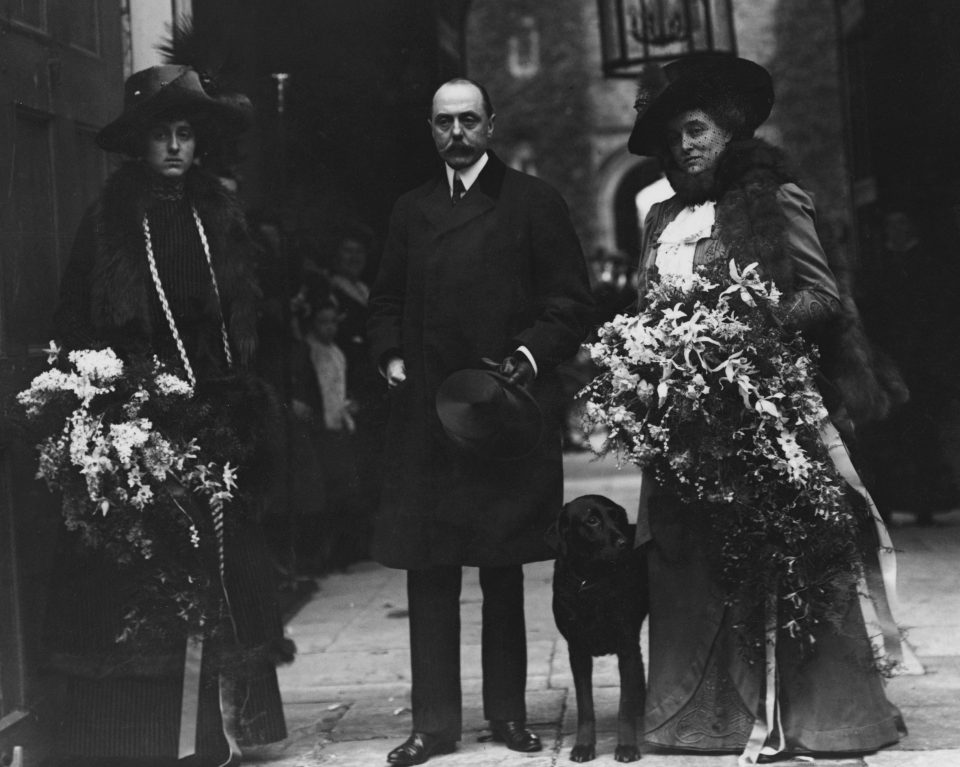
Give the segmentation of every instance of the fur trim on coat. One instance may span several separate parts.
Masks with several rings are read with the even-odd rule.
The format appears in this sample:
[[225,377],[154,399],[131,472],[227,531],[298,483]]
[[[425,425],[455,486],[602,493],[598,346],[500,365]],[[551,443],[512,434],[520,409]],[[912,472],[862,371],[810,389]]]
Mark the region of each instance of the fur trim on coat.
[[[794,266],[787,250],[783,246],[787,223],[784,212],[776,196],[781,185],[798,182],[783,151],[759,139],[730,142],[718,163],[708,197],[716,200],[716,224],[722,240],[741,267],[753,262],[760,263],[767,277],[775,282],[787,300],[794,295]],[[818,228],[818,234],[840,292],[840,313],[811,337],[820,347],[823,374],[835,392],[824,391],[826,401],[839,400],[856,424],[883,419],[893,407],[908,399],[907,387],[892,361],[875,350],[867,337],[851,291],[852,270],[841,249],[831,246],[830,238]]]
[[[151,201],[148,171],[139,162],[127,162],[106,181],[103,193],[94,210],[96,250],[91,274],[90,319],[95,328],[114,328],[137,327],[150,335],[153,323],[149,300],[151,280],[145,256],[144,234],[141,223]],[[232,346],[238,352],[241,364],[248,364],[256,346],[257,306],[260,294],[253,273],[254,246],[247,233],[243,212],[232,195],[210,174],[194,166],[186,175],[186,194],[196,207],[208,237],[226,323]],[[204,311],[218,322],[219,309],[213,293]]]

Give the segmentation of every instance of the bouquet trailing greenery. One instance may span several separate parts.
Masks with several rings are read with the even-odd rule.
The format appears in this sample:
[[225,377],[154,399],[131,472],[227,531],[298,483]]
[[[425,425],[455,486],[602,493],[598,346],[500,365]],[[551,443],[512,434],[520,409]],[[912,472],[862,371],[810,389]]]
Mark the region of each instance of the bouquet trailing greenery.
[[87,549],[98,551],[135,582],[119,642],[142,633],[200,634],[214,629],[222,610],[223,530],[237,491],[237,473],[229,461],[206,460],[211,451],[195,437],[204,418],[203,406],[195,400],[192,386],[166,369],[156,358],[123,363],[111,349],[70,351],[65,364],[59,364],[60,352],[51,344],[51,368],[38,375],[17,399],[44,436],[38,447],[38,478],[62,495],[62,511],[66,527],[76,532]]
[[[833,622],[843,610],[859,571],[853,515],[842,478],[837,473],[819,433],[827,414],[815,384],[817,353],[797,334],[787,333],[780,324],[779,290],[760,279],[755,263],[739,271],[734,261],[701,269],[691,276],[666,275],[652,283],[639,316],[618,316],[599,330],[599,340],[588,348],[601,373],[586,388],[586,427],[605,429],[608,436],[600,452],[613,452],[647,470],[662,491],[680,498],[693,512],[706,514],[714,537],[715,566],[729,603],[739,604],[749,625],[762,620],[770,592],[777,594],[777,624],[784,634],[809,646],[814,643],[818,625]],[[756,631],[742,633],[755,651],[763,651]]]

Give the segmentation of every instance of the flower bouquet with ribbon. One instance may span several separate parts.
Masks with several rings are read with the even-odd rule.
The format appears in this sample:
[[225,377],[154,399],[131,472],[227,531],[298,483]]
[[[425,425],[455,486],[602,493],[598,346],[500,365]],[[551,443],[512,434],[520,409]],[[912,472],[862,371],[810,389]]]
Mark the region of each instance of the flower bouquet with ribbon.
[[[814,381],[817,370],[816,352],[800,336],[783,330],[778,289],[760,278],[755,263],[739,270],[734,261],[700,269],[691,276],[666,275],[651,284],[642,313],[634,316],[621,315],[603,326],[589,353],[601,372],[586,388],[586,426],[603,428],[608,435],[601,452],[613,452],[643,468],[663,491],[675,495],[697,513],[706,514],[716,543],[714,566],[729,603],[737,604],[748,625],[764,627],[773,619],[780,634],[811,647],[820,624],[834,622],[852,597],[860,571],[851,503],[821,435],[827,415]],[[763,658],[764,633],[748,629],[741,632],[748,653]]]
[[66,527],[77,532],[84,546],[100,553],[131,578],[130,604],[125,606],[125,621],[117,642],[156,636],[199,636],[213,633],[224,612],[223,563],[224,526],[237,490],[237,474],[230,462],[214,461],[196,436],[201,417],[191,384],[166,369],[156,358],[124,362],[110,349],[71,351],[63,364],[58,350],[52,344],[50,358],[53,366],[36,377],[17,397],[29,420],[45,435],[40,442],[37,477],[62,495],[62,512]]

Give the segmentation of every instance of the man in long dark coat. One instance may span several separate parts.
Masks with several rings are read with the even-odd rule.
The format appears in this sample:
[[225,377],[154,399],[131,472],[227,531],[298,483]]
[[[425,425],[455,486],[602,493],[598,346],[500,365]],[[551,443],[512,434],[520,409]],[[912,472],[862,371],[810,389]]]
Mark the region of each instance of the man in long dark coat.
[[[394,207],[381,268],[370,299],[369,338],[374,359],[391,388],[392,404],[386,444],[382,503],[375,524],[373,554],[384,565],[407,570],[411,645],[413,735],[387,756],[392,765],[421,764],[435,754],[451,752],[461,736],[460,639],[459,598],[462,566],[479,566],[483,601],[482,661],[484,710],[494,739],[517,751],[539,751],[541,741],[525,727],[526,646],[522,563],[551,558],[542,536],[562,504],[561,429],[556,417],[561,394],[555,366],[575,354],[587,331],[591,300],[585,262],[564,201],[547,183],[506,167],[487,147],[495,118],[487,91],[469,80],[452,80],[434,95],[430,125],[444,169],[436,178],[401,197]],[[534,452],[514,461],[480,457],[454,445],[443,432],[435,407],[436,389],[454,371],[483,367],[483,358],[501,361],[499,372],[534,395],[547,421],[543,436]]]

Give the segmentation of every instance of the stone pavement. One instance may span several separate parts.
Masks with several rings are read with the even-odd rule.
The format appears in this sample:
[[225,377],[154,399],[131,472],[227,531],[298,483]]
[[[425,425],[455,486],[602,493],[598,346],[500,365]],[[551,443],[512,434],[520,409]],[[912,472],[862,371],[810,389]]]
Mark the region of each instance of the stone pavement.
[[[408,648],[403,573],[363,562],[346,573],[322,578],[317,591],[288,624],[288,632],[300,648],[296,662],[279,672],[290,736],[286,742],[248,753],[244,763],[275,767],[312,767],[319,765],[366,767],[385,764],[385,754],[410,733]],[[783,765],[817,764],[832,767],[960,767],[960,510],[939,516],[936,527],[916,527],[908,515],[896,515],[892,534],[899,553],[899,584],[902,607],[897,616],[921,665],[914,674],[895,677],[888,684],[888,695],[901,709],[911,733],[893,749],[870,755],[844,759],[793,759],[776,762]],[[462,596],[464,735],[457,753],[429,760],[440,767],[549,767],[574,764],[567,758],[575,727],[575,703],[565,644],[555,629],[550,608],[552,563],[539,563],[525,567],[529,662],[527,702],[529,724],[543,739],[544,751],[527,756],[476,740],[485,727],[480,700],[480,592],[475,570],[466,570]],[[577,454],[566,458],[566,499],[587,493],[602,493],[633,509],[639,482],[635,470]],[[613,765],[618,688],[615,658],[607,657],[595,663],[594,681],[599,733],[597,765]],[[646,748],[641,765],[648,767],[736,767],[736,756],[657,753]]]

